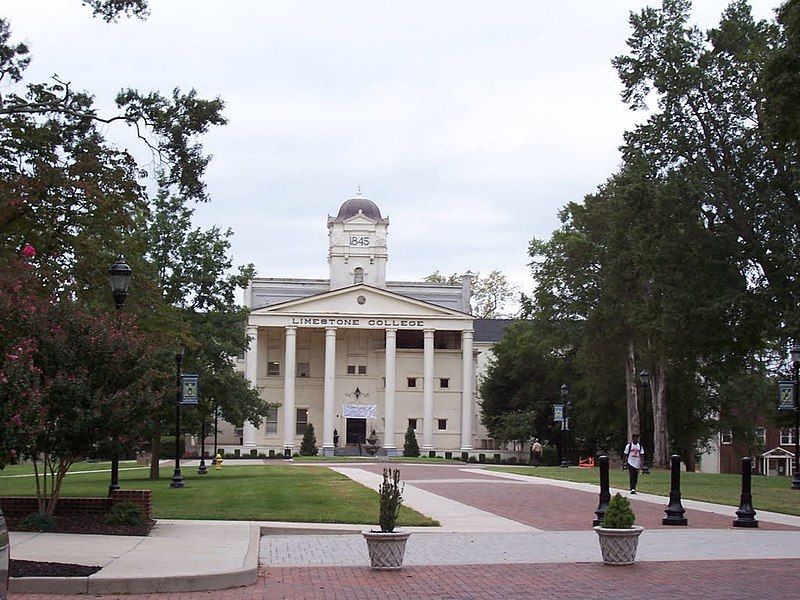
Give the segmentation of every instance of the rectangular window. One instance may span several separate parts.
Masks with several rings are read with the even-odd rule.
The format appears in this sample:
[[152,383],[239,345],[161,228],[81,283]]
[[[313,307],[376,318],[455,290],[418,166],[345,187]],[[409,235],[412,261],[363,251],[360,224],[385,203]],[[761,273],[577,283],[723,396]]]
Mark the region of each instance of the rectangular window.
[[237,437],[243,437],[243,427],[235,427],[234,430],[234,436]]
[[381,382],[381,386],[384,390],[386,387],[386,378],[384,377],[383,376]]
[[407,377],[407,387],[412,388],[416,388],[417,386],[417,378],[413,377],[409,377],[408,379]]
[[449,378],[440,378],[440,388],[443,389],[448,389],[449,387]]
[[437,419],[438,425],[438,430],[446,430],[447,423],[447,419]]
[[361,375],[366,375],[366,365],[358,365],[358,374]]
[[764,445],[766,444],[766,433],[765,428],[761,427],[760,427],[756,429],[755,436],[756,440],[759,444]]
[[418,419],[414,418],[410,418],[408,419],[408,423],[409,427],[413,430],[417,430],[417,423]]
[[267,376],[280,376],[280,363],[276,361],[269,361],[267,365]]
[[790,428],[791,429],[782,429],[780,432],[780,445],[790,445],[794,444],[794,430]]
[[296,366],[296,377],[301,378],[306,378],[310,377],[310,368],[309,363],[305,362],[298,362]]
[[356,366],[354,365],[348,365],[347,368],[347,373],[348,375],[352,375],[356,374]]
[[296,435],[304,435],[308,422],[308,408],[297,408],[296,411]]
[[273,408],[268,408],[265,418],[266,428],[266,434],[277,434],[278,430],[278,411],[277,407]]
[[732,434],[731,430],[725,430],[721,432],[721,443],[724,444],[731,444],[732,442]]

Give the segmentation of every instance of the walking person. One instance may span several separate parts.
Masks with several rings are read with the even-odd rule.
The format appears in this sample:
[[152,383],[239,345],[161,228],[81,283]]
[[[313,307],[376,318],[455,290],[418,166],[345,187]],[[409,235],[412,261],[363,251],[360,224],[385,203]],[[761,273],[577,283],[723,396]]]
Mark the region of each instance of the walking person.
[[531,448],[532,456],[532,462],[534,466],[539,466],[541,463],[542,450],[542,446],[537,438],[535,438]]
[[642,465],[644,453],[643,448],[639,442],[639,433],[632,434],[631,442],[627,444],[623,452],[623,457],[626,462],[629,473],[630,489],[631,494],[636,494],[636,487],[638,480],[638,475]]

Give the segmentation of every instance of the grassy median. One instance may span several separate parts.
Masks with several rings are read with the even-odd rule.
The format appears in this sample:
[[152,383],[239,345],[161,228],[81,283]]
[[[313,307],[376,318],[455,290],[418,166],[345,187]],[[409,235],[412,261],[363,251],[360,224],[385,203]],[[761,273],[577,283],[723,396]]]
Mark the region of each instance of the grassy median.
[[[738,507],[740,502],[741,484],[741,476],[730,474],[717,474],[690,472],[681,472],[681,494],[683,499],[699,500]],[[790,489],[791,479],[786,477],[753,476],[752,481],[753,502],[756,510],[763,510],[795,515],[800,515],[800,491]],[[567,469],[556,467],[489,467],[490,470],[585,483],[599,484],[599,470],[595,468],[588,469],[571,467]],[[653,469],[648,475],[640,473],[636,491],[668,496],[670,489],[670,471]],[[610,486],[628,490],[629,481],[627,470],[610,468]]]
[[[294,522],[377,524],[379,508],[377,490],[373,491],[325,467],[278,465],[254,466],[228,466],[217,472],[211,466],[207,476],[197,476],[197,467],[184,467],[181,472],[185,480],[185,489],[170,489],[169,484],[174,469],[162,467],[160,481],[149,481],[147,469],[119,470],[122,489],[152,489],[155,518],[287,521]],[[82,473],[80,466],[64,479],[62,496],[104,496],[107,492],[111,473]],[[0,473],[0,495],[35,495],[34,477],[7,477],[16,474],[24,474],[28,469],[9,468]],[[437,525],[434,520],[403,506],[397,524],[406,526]]]

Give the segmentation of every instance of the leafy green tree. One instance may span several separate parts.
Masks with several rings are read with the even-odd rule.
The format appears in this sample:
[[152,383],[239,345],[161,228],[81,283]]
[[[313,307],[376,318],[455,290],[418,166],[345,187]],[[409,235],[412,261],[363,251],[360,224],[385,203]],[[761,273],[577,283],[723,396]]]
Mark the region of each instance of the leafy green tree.
[[146,376],[150,366],[151,348],[146,337],[135,326],[132,319],[123,314],[115,318],[102,313],[90,313],[71,299],[40,294],[39,286],[28,264],[16,263],[14,272],[2,271],[0,277],[0,466],[10,458],[20,457],[32,461],[35,473],[39,512],[53,515],[59,500],[63,479],[72,464],[89,456],[98,445],[114,438],[126,447],[140,442],[144,433],[144,424],[151,409]]
[[[515,311],[513,306],[516,289],[508,280],[506,276],[499,270],[492,270],[488,275],[481,277],[480,273],[473,273],[472,293],[470,302],[472,313],[479,318],[501,318],[511,316]],[[444,276],[437,270],[425,277],[423,281],[452,285],[461,285],[462,276],[455,273]]]
[[409,425],[405,434],[404,442],[403,455],[405,457],[417,457],[420,455],[420,451],[414,429]]
[[502,442],[511,442],[520,459],[522,454],[524,444],[535,436],[536,432],[536,422],[535,424],[536,412],[515,412],[505,413],[499,416],[497,420],[497,424],[492,433],[492,437]]

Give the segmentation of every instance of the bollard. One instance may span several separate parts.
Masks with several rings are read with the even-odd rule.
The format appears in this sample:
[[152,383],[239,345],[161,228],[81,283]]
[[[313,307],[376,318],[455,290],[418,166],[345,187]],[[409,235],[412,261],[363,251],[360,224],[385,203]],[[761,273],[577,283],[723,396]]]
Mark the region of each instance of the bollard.
[[752,505],[751,482],[752,458],[748,457],[742,457],[742,482],[740,506],[736,512],[737,518],[733,520],[733,526],[738,527],[758,527],[758,521],[754,518],[756,513]]
[[605,515],[606,509],[610,500],[609,479],[609,460],[607,455],[601,455],[598,459],[598,463],[600,475],[600,488],[599,503],[595,512],[596,517],[593,521],[593,526],[600,526]]
[[685,510],[681,503],[680,482],[680,457],[677,455],[671,455],[671,486],[668,507],[664,510],[668,517],[662,518],[662,525],[669,525],[684,526],[688,525],[688,519],[684,517]]
[[215,457],[214,462],[215,466],[215,470],[222,470],[222,464],[223,460],[222,455],[218,453]]

